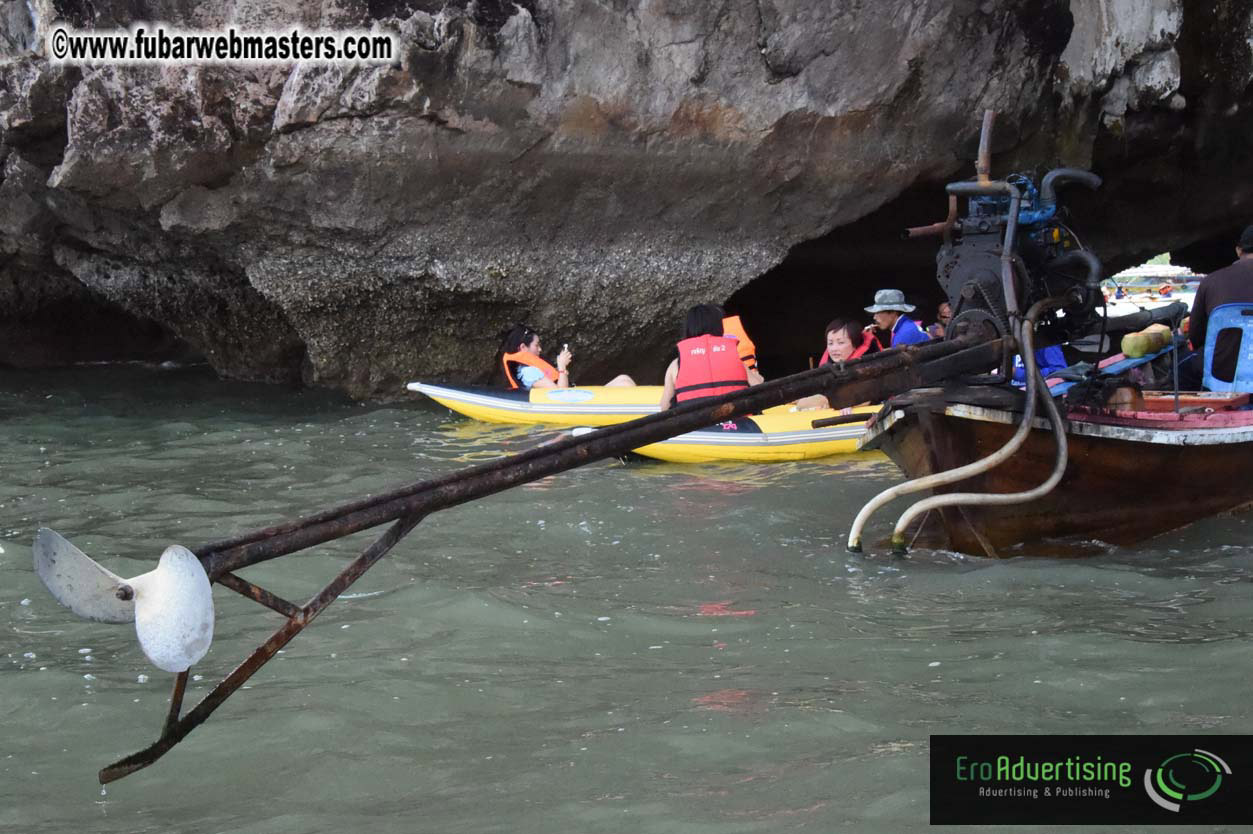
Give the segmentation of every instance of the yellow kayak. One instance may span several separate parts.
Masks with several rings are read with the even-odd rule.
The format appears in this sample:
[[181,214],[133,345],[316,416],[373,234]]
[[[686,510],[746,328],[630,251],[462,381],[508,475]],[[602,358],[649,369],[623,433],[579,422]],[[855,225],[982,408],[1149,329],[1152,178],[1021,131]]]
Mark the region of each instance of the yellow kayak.
[[[835,410],[792,411],[789,405],[769,409],[762,414],[695,431],[634,450],[641,455],[672,462],[769,462],[806,460],[855,452],[864,427],[863,421],[816,429],[811,422],[838,414]],[[538,388],[527,391],[477,386],[454,386],[412,382],[407,385],[408,390],[421,393],[459,414],[485,422],[576,427],[599,427],[612,425],[657,412],[662,386],[549,388]],[[879,409],[868,406],[853,411],[868,418]]]
[[[535,388],[528,391],[480,386],[456,386],[411,382],[406,385],[408,390],[426,395],[440,404],[462,415],[485,422],[573,427],[583,426],[598,427],[617,424],[657,412],[664,387],[655,385],[627,387],[587,386],[572,388]],[[785,413],[791,408],[785,405],[766,410],[766,414]]]
[[453,411],[478,420],[499,423],[537,424],[568,427],[613,425],[657,412],[663,386],[608,387],[604,386],[590,386],[571,388],[534,388],[528,391],[478,386],[453,386],[410,382],[407,389],[427,396]]
[[[837,415],[835,410],[792,411],[786,407],[751,417],[731,421],[706,429],[690,432],[633,450],[638,454],[665,461],[683,463],[698,463],[722,461],[753,462],[774,462],[808,460],[855,452],[864,430],[864,421],[816,429],[812,427],[813,421]],[[878,406],[864,406],[852,410],[868,419],[878,410]]]

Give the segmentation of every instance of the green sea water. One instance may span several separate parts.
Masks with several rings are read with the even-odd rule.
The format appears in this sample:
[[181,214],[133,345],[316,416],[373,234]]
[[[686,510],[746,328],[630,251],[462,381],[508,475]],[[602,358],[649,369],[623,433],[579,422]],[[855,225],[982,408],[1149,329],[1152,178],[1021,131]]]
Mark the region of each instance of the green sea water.
[[[154,766],[101,790],[97,769],[154,741],[166,711],[171,677],[147,664],[129,627],[81,622],[50,598],[31,569],[30,543],[38,526],[51,526],[123,577],[144,572],[168,543],[195,545],[536,446],[555,432],[475,423],[418,398],[389,405],[359,405],[328,393],[221,382],[203,369],[121,365],[43,373],[0,371],[0,832],[638,832],[652,834],[927,830],[930,735],[942,733],[1250,733],[1253,724],[1246,692],[1253,659],[1253,555],[1248,514],[1213,519],[1133,548],[1097,547],[1093,558],[984,560],[925,549],[894,559],[880,546],[858,556],[844,551],[844,535],[862,502],[900,477],[886,458],[869,455],[793,464],[696,466],[632,460],[598,463],[431,516],[186,740]],[[279,626],[279,616],[218,586],[216,640],[189,687],[190,704]],[[314,594],[372,539],[365,534],[248,569],[246,577],[297,602]],[[867,537],[882,541],[896,517],[885,511]]]

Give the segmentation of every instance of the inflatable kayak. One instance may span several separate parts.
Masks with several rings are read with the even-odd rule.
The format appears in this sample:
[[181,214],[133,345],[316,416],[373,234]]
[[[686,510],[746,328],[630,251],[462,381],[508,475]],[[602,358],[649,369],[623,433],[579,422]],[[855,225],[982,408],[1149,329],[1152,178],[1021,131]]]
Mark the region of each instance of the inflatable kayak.
[[[864,427],[863,421],[813,429],[813,421],[837,415],[834,410],[792,411],[786,404],[756,416],[738,419],[635,449],[641,455],[671,462],[769,462],[806,460],[854,452]],[[616,424],[657,412],[662,386],[549,388],[510,390],[480,386],[454,386],[412,382],[407,385],[408,390],[421,393],[459,414],[485,422],[547,425],[567,427],[600,427]],[[868,418],[879,409],[868,406],[853,410]]]
[[[782,410],[730,421],[710,428],[686,433],[664,441],[635,449],[637,454],[665,461],[682,463],[727,462],[775,462],[807,460],[855,452],[864,430],[864,421],[814,429],[813,421],[837,415],[837,410],[792,411]],[[854,408],[854,413],[863,414],[867,420],[879,409],[876,405]]]
[[444,406],[468,417],[488,422],[600,427],[620,423],[656,412],[662,395],[662,386],[610,387],[594,386],[567,388],[534,388],[528,391],[480,386],[453,386],[411,382],[406,386],[408,390],[424,394]]

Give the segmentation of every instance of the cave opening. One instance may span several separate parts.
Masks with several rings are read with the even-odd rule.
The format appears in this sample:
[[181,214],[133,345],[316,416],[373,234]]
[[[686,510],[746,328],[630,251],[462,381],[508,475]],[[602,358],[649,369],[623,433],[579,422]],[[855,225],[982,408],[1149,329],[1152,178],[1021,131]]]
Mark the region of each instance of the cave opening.
[[801,371],[817,362],[825,347],[825,324],[842,316],[868,325],[872,318],[863,309],[872,304],[877,289],[900,289],[915,309],[910,315],[927,325],[935,321],[936,306],[945,299],[935,279],[935,258],[941,240],[937,237],[905,240],[902,235],[906,227],[928,225],[944,219],[948,209],[943,181],[917,184],[874,212],[850,224],[794,246],[782,262],[735,292],[723,304],[729,314],[740,315],[747,331],[756,344],[759,365],[767,379]]
[[1170,255],[1172,264],[1187,266],[1198,274],[1207,274],[1227,266],[1235,260],[1235,246],[1245,225],[1236,225],[1225,228],[1211,236],[1171,250]]
[[77,364],[134,361],[160,362],[171,361],[187,364],[205,362],[204,357],[190,345],[160,323],[134,314],[84,288],[77,280],[56,271],[46,272],[38,293],[22,292],[11,270],[0,270],[0,341],[0,368],[33,369],[64,367]]

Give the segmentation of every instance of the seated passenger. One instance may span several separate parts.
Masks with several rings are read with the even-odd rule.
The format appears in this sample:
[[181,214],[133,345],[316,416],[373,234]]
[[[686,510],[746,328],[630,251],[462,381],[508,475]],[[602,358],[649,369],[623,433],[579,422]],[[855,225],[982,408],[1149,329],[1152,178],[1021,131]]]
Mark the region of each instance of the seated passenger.
[[688,313],[680,332],[680,340],[677,345],[679,357],[670,363],[665,375],[664,391],[659,405],[664,409],[679,404],[718,397],[763,381],[759,373],[747,369],[739,356],[736,338],[724,335],[722,308],[707,304],[694,306]]
[[945,329],[952,317],[951,306],[947,300],[939,304],[937,308],[936,321],[927,328],[927,334],[933,339],[944,339]]
[[893,289],[876,291],[874,304],[863,309],[872,314],[877,327],[891,333],[891,348],[928,341],[928,337],[913,320],[902,314],[914,311],[916,306],[905,303],[903,292]]
[[755,344],[748,335],[739,315],[723,317],[723,335],[737,338],[737,350],[742,362],[750,372],[758,372]]
[[[1201,281],[1194,298],[1189,319],[1189,339],[1196,352],[1196,359],[1188,363],[1187,373],[1181,363],[1181,386],[1186,375],[1191,388],[1201,388],[1205,365],[1203,357],[1210,315],[1220,306],[1231,303],[1253,303],[1253,224],[1244,229],[1235,248],[1236,260],[1231,264],[1207,275]],[[1214,355],[1210,358],[1211,374],[1217,381],[1235,380],[1241,348],[1238,329],[1227,334],[1219,334],[1214,345]]]
[[[541,358],[541,343],[539,335],[527,326],[519,324],[514,326],[506,335],[503,343],[501,360],[506,380],[510,388],[528,390],[534,387],[545,388],[551,387],[570,388],[568,366],[573,356],[567,344],[556,358],[556,368]],[[634,386],[635,382],[627,375],[621,374],[604,384],[608,386]]]
[[818,364],[823,365],[833,362],[846,361],[859,358],[869,352],[874,340],[874,335],[863,330],[854,320],[838,318],[828,324],[825,330],[826,348]]
[[[826,328],[826,349],[818,365],[860,358],[867,353],[873,344],[874,336],[860,328],[856,322],[846,319],[838,318],[829,323]],[[817,394],[798,399],[795,404],[796,410],[829,409],[829,403],[825,395]]]

